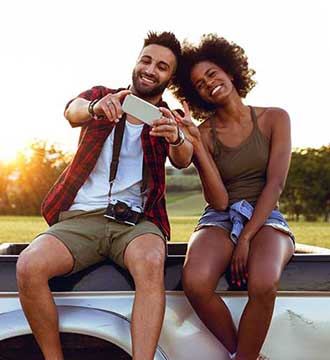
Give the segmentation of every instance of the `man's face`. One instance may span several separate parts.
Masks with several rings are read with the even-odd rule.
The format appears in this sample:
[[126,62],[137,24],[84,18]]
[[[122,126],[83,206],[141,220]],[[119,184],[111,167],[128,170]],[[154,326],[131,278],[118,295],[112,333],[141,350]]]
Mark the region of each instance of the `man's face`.
[[151,44],[142,49],[136,64],[133,70],[133,86],[137,95],[143,98],[148,99],[162,94],[168,85],[176,69],[176,58],[171,50],[161,45]]

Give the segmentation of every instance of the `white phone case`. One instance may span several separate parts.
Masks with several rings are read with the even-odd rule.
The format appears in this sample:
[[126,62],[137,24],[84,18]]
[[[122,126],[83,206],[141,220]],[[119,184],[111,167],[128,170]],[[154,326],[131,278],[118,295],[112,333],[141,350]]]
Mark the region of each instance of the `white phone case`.
[[149,103],[142,99],[130,94],[126,96],[122,105],[122,108],[124,112],[150,125],[151,125],[152,121],[160,119],[163,114],[157,107]]

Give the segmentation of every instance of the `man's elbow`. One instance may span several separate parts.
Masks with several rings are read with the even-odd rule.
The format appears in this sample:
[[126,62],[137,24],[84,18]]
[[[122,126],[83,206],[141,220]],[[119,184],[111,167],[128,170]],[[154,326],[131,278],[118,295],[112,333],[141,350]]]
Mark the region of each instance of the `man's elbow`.
[[64,111],[64,115],[65,119],[69,121],[70,123],[71,121],[71,119],[69,109],[67,109]]
[[64,112],[64,116],[68,121],[70,124],[74,124],[75,123],[75,119],[74,114],[71,108],[71,104]]
[[77,111],[73,110],[71,104],[64,112],[64,116],[65,118],[73,128],[76,127],[80,126],[82,125],[78,115]]

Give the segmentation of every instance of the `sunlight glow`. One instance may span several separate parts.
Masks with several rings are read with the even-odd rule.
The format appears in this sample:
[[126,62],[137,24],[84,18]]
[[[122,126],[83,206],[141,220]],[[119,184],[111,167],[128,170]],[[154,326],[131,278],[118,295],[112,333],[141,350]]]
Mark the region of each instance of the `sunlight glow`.
[[24,154],[25,158],[29,158],[33,155],[33,151],[30,147],[33,140],[27,141],[25,141],[21,139],[16,139],[16,141],[11,141],[10,137],[9,139],[0,138],[0,163],[6,164],[10,164],[16,162],[14,161],[18,160],[20,154]]
[[7,164],[13,162],[14,162],[17,157],[18,153],[18,150],[16,144],[11,144],[13,145],[7,144],[2,144],[4,143],[0,144],[0,162]]

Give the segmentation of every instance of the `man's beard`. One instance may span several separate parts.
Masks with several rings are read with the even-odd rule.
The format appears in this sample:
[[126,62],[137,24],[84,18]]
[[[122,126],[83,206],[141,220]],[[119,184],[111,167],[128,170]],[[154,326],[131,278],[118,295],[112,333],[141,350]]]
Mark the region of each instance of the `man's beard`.
[[167,87],[170,81],[171,80],[169,80],[158,85],[152,88],[145,88],[142,86],[140,86],[139,79],[140,74],[139,74],[134,71],[133,70],[132,79],[132,80],[134,88],[137,93],[136,95],[142,98],[146,99],[153,98],[157,96],[162,94]]

